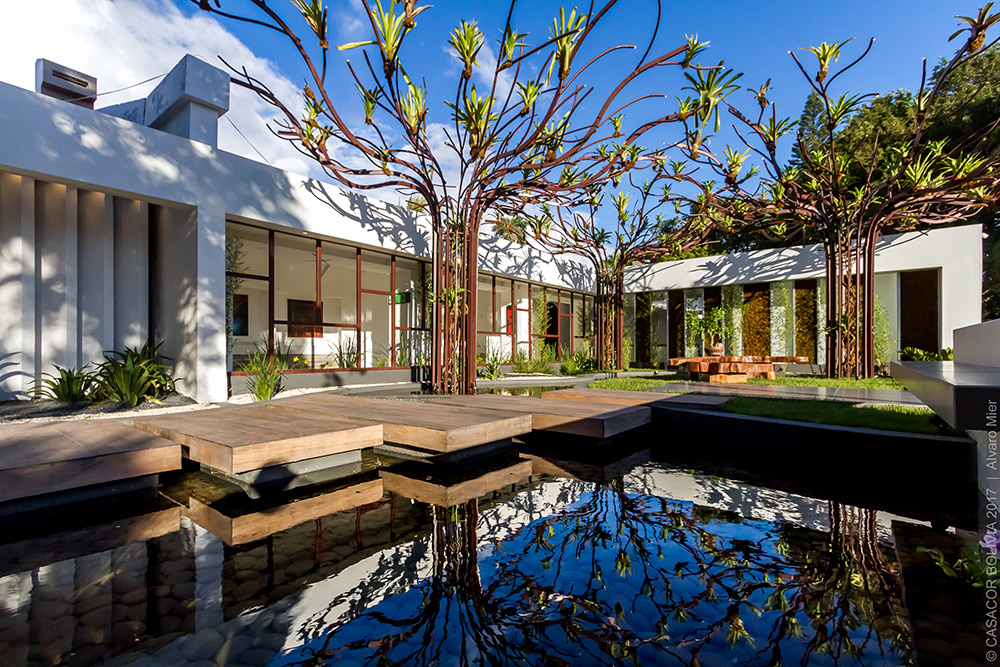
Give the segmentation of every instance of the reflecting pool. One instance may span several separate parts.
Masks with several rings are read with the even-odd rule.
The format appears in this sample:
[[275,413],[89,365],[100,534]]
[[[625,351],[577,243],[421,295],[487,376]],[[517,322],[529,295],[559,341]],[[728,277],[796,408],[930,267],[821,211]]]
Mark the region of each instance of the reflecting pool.
[[927,522],[676,467],[647,451],[615,451],[585,463],[540,453],[507,455],[446,472],[421,462],[408,462],[308,488],[263,501],[249,501],[233,488],[200,472],[186,473],[162,487],[160,496],[48,528],[36,524],[5,531],[0,550],[0,664],[6,665],[448,665],[912,665],[917,642],[949,643],[962,629],[935,628],[932,582],[907,580],[904,606],[904,577],[934,578],[934,568],[901,565],[933,531]]

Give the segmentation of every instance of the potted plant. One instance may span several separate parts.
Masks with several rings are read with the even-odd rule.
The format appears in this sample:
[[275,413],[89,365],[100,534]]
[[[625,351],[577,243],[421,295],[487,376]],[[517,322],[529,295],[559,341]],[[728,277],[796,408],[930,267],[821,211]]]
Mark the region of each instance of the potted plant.
[[723,307],[716,307],[703,314],[694,312],[687,312],[685,325],[693,335],[701,336],[707,356],[722,356],[725,350],[722,340],[725,329],[725,313]]

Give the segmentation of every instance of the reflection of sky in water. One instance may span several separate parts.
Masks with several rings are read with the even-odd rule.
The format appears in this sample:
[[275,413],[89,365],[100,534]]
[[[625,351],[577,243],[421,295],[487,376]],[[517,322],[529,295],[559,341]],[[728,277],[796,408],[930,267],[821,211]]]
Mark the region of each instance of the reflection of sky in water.
[[275,665],[303,664],[316,657],[341,667],[358,664],[526,664],[571,665],[612,663],[729,665],[806,664],[865,664],[908,664],[908,640],[896,579],[884,572],[865,572],[831,552],[828,534],[784,523],[739,518],[736,514],[646,494],[626,493],[622,484],[600,487],[573,482],[548,482],[565,501],[519,518],[515,511],[507,530],[490,530],[489,512],[507,514],[517,498],[478,515],[475,534],[469,535],[463,511],[438,510],[431,575],[362,612],[352,620],[344,619],[271,662]]

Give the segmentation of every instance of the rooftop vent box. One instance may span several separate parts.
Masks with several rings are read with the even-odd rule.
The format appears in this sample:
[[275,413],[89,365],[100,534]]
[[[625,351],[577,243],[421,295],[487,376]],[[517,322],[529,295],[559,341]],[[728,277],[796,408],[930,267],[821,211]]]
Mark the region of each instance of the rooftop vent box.
[[93,109],[97,95],[97,78],[44,59],[37,59],[36,66],[35,87],[37,92],[87,108]]

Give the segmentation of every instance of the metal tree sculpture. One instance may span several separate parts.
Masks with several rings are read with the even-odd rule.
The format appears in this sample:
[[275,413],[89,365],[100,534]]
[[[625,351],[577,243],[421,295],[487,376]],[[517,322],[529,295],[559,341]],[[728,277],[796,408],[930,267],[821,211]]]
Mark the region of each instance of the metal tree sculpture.
[[[624,269],[632,263],[650,262],[691,249],[701,244],[712,227],[707,217],[686,217],[682,222],[663,216],[662,208],[677,201],[671,190],[672,182],[697,183],[680,162],[668,163],[662,153],[643,156],[627,177],[627,188],[613,183],[593,188],[588,199],[573,210],[544,206],[539,214],[507,218],[494,223],[495,229],[508,239],[556,254],[566,253],[585,257],[593,265],[596,281],[595,316],[595,355],[598,369],[608,369],[627,366],[629,360],[624,358]],[[606,195],[610,195],[616,222],[606,228],[597,223],[597,215]],[[650,176],[639,184],[635,179],[642,176]]]
[[[821,132],[807,143],[800,128],[796,141],[799,164],[784,164],[779,157],[778,143],[797,123],[777,116],[774,104],[767,99],[771,81],[753,92],[760,110],[746,115],[727,101],[725,105],[738,122],[734,126],[746,150],[727,148],[723,154],[714,154],[701,146],[701,116],[690,133],[691,159],[714,170],[725,184],[716,189],[707,188],[695,204],[696,213],[727,224],[735,230],[761,230],[777,236],[796,234],[821,241],[825,252],[827,289],[826,364],[828,375],[867,377],[875,374],[874,327],[874,264],[876,241],[888,229],[901,231],[963,220],[981,207],[1000,198],[995,170],[1000,166],[1000,149],[988,153],[978,150],[984,137],[997,128],[997,119],[960,140],[930,141],[928,132],[962,108],[943,111],[942,82],[957,68],[984,52],[986,30],[1000,19],[1000,14],[990,14],[991,2],[974,17],[959,17],[968,26],[951,36],[968,35],[962,47],[928,79],[925,60],[919,92],[911,99],[914,114],[908,142],[886,147],[878,132],[848,136],[843,130],[870,95],[835,94],[830,86],[869,55],[874,39],[854,61],[833,70],[848,40],[806,49],[817,57],[818,69],[812,74],[794,53],[790,54],[820,100],[819,123]],[[749,169],[747,160],[752,154],[757,160]]]
[[[302,101],[283,100],[245,69],[233,70],[244,84],[281,112],[274,131],[321,165],[326,174],[348,189],[391,188],[408,197],[411,207],[426,214],[432,226],[433,250],[432,386],[439,392],[469,392],[475,390],[478,235],[486,216],[519,215],[528,207],[556,200],[569,200],[625,173],[632,167],[633,146],[649,130],[682,119],[683,112],[648,117],[623,130],[621,113],[638,102],[666,95],[625,93],[631,82],[666,65],[698,70],[692,59],[706,47],[695,38],[660,55],[650,56],[656,37],[655,29],[640,62],[629,61],[626,74],[598,92],[582,78],[594,64],[635,46],[590,47],[595,29],[620,0],[591,3],[588,14],[560,10],[548,34],[532,46],[513,23],[516,0],[510,0],[495,62],[480,62],[485,38],[475,21],[463,21],[453,29],[448,44],[463,66],[454,91],[446,100],[451,122],[443,127],[444,145],[436,145],[428,133],[429,91],[404,63],[404,42],[417,25],[416,18],[429,7],[412,0],[361,0],[370,28],[370,39],[342,45],[337,50],[362,49],[362,63],[345,62],[360,95],[367,131],[360,132],[349,125],[342,93],[328,90],[328,58],[327,11],[321,0],[293,0],[300,16],[286,18],[267,0],[242,0],[248,12],[229,12],[238,0],[192,0],[203,10],[270,29],[289,39],[309,74]],[[616,138],[614,159],[598,153],[598,147]],[[476,70],[490,82],[485,92],[471,81]],[[309,32],[292,26],[304,19]],[[584,175],[568,181],[566,172]],[[457,165],[452,174],[444,165]],[[501,86],[501,75],[510,82]]]

